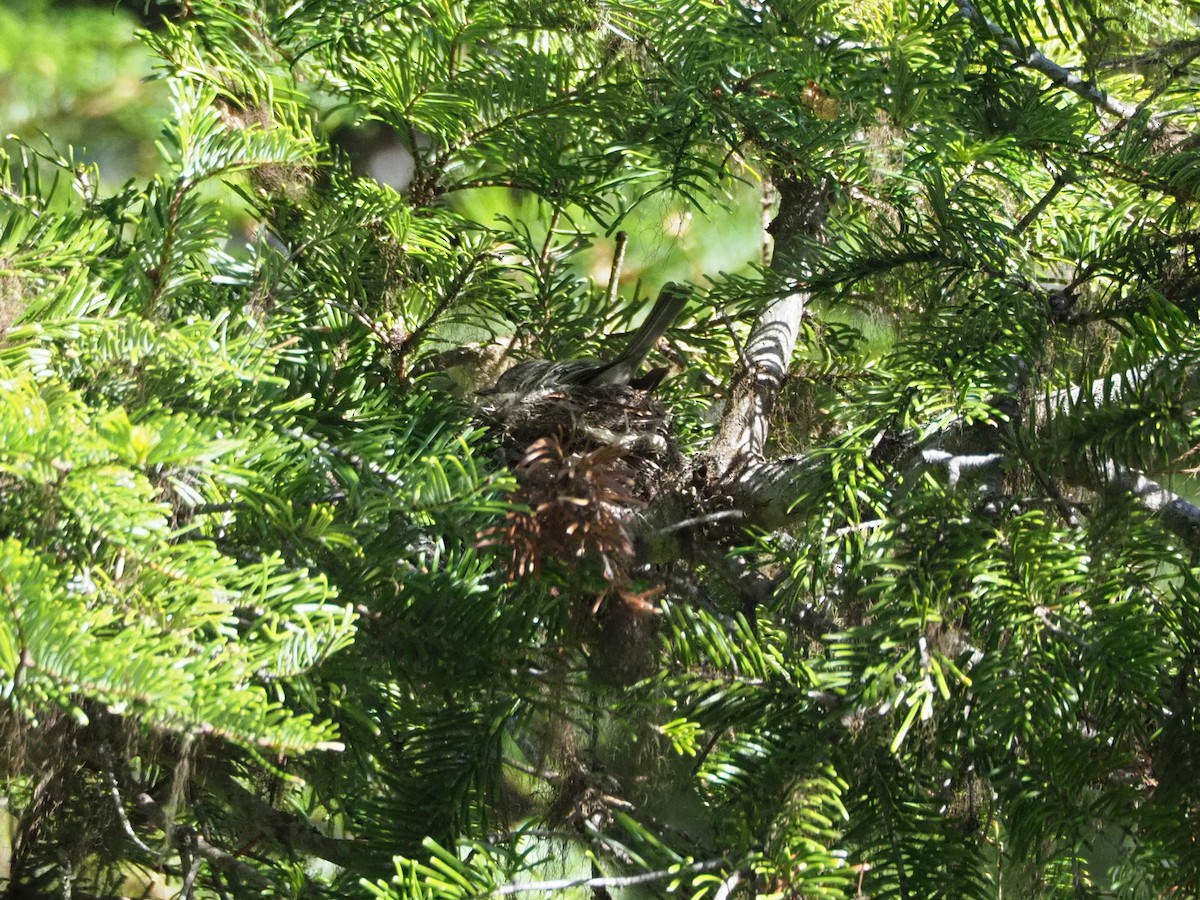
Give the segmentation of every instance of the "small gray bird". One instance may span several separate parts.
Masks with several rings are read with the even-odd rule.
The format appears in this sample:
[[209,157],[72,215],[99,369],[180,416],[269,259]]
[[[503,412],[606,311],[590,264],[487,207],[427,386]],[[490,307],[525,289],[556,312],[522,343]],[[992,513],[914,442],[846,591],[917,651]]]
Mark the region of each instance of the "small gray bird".
[[638,368],[660,337],[679,315],[687,303],[689,292],[685,286],[670,282],[663,286],[652,310],[621,353],[608,362],[584,358],[560,360],[531,359],[518,364],[501,374],[494,387],[480,392],[486,394],[527,394],[535,391],[577,386],[626,385],[634,383]]

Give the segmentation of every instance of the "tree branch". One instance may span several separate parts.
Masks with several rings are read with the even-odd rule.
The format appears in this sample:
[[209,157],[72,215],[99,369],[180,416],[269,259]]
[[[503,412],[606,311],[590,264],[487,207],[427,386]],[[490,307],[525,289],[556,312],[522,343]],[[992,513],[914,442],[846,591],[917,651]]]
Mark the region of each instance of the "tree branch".
[[165,811],[149,794],[143,793],[137,796],[136,802],[156,826],[165,830],[169,829],[172,837],[186,835],[193,850],[207,861],[216,869],[237,879],[243,883],[262,890],[272,886],[272,881],[251,865],[240,860],[233,854],[210,843],[202,836],[186,826],[171,826]]
[[682,874],[700,873],[717,870],[726,864],[726,860],[718,859],[699,862],[631,876],[601,877],[591,877],[584,879],[572,879],[568,878],[548,881],[511,884],[500,887],[491,892],[491,896],[510,896],[515,894],[536,892],[547,893],[569,890],[575,888],[625,888],[675,878]]
[[[762,312],[753,326],[745,351],[731,378],[728,400],[714,439],[703,456],[711,478],[723,479],[739,465],[762,458],[768,436],[770,416],[787,372],[808,298],[806,292],[794,291],[772,301]],[[813,239],[822,232],[833,197],[832,181],[824,177],[814,180],[804,176],[798,179],[789,178],[779,183],[780,207],[769,229],[776,240],[772,267],[787,277],[807,276]]]
[[[1100,62],[1097,68],[1108,69],[1138,69],[1151,65],[1163,65],[1173,69],[1178,69],[1192,58],[1192,54],[1200,51],[1200,38],[1188,38],[1169,41],[1143,53],[1114,58]],[[1185,57],[1182,62],[1169,60],[1172,54],[1178,54]]]
[[458,300],[480,264],[491,255],[490,249],[476,249],[455,274],[444,292],[437,300],[425,320],[399,341],[398,346],[390,346],[393,342],[389,340],[384,343],[389,349],[398,354],[402,362],[425,338],[429,332]]
[[226,773],[201,771],[196,774],[205,787],[222,798],[233,807],[243,811],[247,820],[255,823],[259,830],[259,836],[266,837],[292,852],[318,857],[341,867],[350,865],[355,841],[331,837],[320,832],[307,822],[279,810],[239,784]]
[[1193,548],[1200,549],[1200,507],[1165,488],[1160,484],[1144,475],[1108,459],[1095,467],[1080,467],[1072,472],[1075,482],[1082,486],[1097,490],[1117,491],[1128,496],[1135,504],[1156,515],[1166,527]]
[[[1132,118],[1141,110],[1139,105],[1126,103],[1109,96],[1092,82],[1084,80],[1069,70],[1051,60],[1034,48],[1022,46],[1017,40],[1006,34],[1001,27],[987,18],[968,0],[955,0],[961,14],[973,23],[989,32],[1006,51],[1021,64],[1046,76],[1052,83],[1065,88],[1086,100],[1098,109],[1127,120]],[[1157,131],[1161,124],[1157,117],[1151,117],[1150,128]]]
[[104,773],[119,821],[125,834],[138,849],[152,857],[158,856],[155,850],[147,845],[136,833],[125,812],[123,802],[116,779],[111,769],[105,768]]
[[[769,529],[780,528],[812,511],[807,507],[796,506],[797,499],[805,495],[823,497],[824,487],[832,481],[831,460],[825,456],[799,455],[746,465],[728,485],[734,507],[745,512],[748,523]],[[1164,526],[1191,547],[1200,550],[1200,507],[1167,489],[1143,473],[1110,459],[1097,464],[1086,462],[1065,466],[1060,475],[1067,483],[1093,491],[1123,494],[1139,507],[1157,516]],[[982,437],[976,429],[965,431],[953,423],[927,444],[904,454],[905,480],[915,483],[921,470],[936,467],[945,473],[948,488],[961,489],[967,474],[982,473],[986,479],[1005,466],[1009,450],[992,440],[1000,437],[1000,427],[989,427]],[[1127,375],[1118,384],[1127,390],[1132,379]],[[1091,392],[1099,390],[1094,384],[1074,391]],[[1102,379],[1108,390],[1112,391],[1112,379]],[[1107,399],[1114,402],[1112,392]]]
[[1095,407],[1125,404],[1136,399],[1138,394],[1158,379],[1174,379],[1170,384],[1177,385],[1189,406],[1197,405],[1196,398],[1200,398],[1200,366],[1174,355],[1167,355],[1148,364],[1104,376],[1086,385],[1077,385],[1051,392],[1044,402],[1038,404],[1035,410],[1035,422],[1040,426],[1060,416],[1074,417],[1078,415],[1080,405]]
[[1018,237],[1041,215],[1060,192],[1069,182],[1069,177],[1059,172],[1048,191],[1038,201],[1013,227],[1011,232],[1014,237]]

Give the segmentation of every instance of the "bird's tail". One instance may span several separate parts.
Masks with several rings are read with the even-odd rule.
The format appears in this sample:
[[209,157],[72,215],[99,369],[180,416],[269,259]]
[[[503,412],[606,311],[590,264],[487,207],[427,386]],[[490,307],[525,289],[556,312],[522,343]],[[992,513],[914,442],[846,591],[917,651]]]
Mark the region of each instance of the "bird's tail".
[[596,384],[627,384],[634,376],[639,366],[661,336],[683,310],[689,297],[689,292],[685,286],[669,281],[662,288],[653,308],[626,347],[618,356],[590,377],[587,383]]

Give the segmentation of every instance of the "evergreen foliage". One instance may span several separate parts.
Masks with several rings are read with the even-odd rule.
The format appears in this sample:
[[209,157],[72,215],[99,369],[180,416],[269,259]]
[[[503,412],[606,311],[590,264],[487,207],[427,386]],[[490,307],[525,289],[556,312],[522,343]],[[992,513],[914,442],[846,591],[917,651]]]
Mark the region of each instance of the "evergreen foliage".
[[[1194,4],[1073,0],[842,3],[837,0],[443,0],[189,0],[144,34],[171,94],[157,177],[115,188],[73,155],[22,149],[0,172],[0,680],[7,846],[1,860],[10,896],[92,896],[457,898],[519,895],[839,898],[1193,896],[1200,892],[1199,510],[1189,502],[1200,378],[1197,198],[1200,188]],[[494,382],[501,359],[603,354],[647,297],[590,275],[616,233],[661,198],[715,218],[760,193],[774,213],[774,259],[700,284],[664,355],[675,371],[659,393],[692,476],[668,498],[652,497],[636,540],[616,525],[531,535],[547,503],[598,510],[632,504],[639,486],[613,453],[573,456],[548,434],[538,460],[571,459],[575,482],[545,480],[542,500],[475,416],[476,390]],[[714,422],[750,360],[749,326],[788,297],[804,297],[801,343],[772,416],[775,482],[761,508],[743,500],[761,459],[720,480],[704,465]],[[363,175],[337,128],[385,130],[412,162],[399,189]],[[828,220],[796,230],[783,213],[799,184],[826,185]],[[499,187],[509,215],[476,215],[478,196]]]

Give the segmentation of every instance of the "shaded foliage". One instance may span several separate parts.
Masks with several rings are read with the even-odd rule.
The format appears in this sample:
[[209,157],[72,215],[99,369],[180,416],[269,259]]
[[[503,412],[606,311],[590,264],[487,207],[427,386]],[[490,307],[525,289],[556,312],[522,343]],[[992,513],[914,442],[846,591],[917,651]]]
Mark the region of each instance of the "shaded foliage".
[[[0,663],[11,890],[110,897],[154,888],[190,896],[464,897],[593,889],[707,897],[1156,896],[1197,891],[1196,647],[1200,610],[1195,534],[1159,515],[1118,476],[1176,477],[1185,492],[1196,444],[1196,112],[1167,102],[1192,90],[1189,8],[1127,3],[1124,31],[1088,3],[1011,0],[976,7],[915,2],[372,2],[196,0],[145,36],[172,96],[158,177],[112,189],[68,152],[7,161],[0,203]],[[797,388],[778,408],[776,444],[801,454],[782,527],[766,533],[697,472],[657,499],[613,447],[573,447],[541,434],[518,465],[474,417],[474,396],[510,359],[604,354],[650,292],[602,261],[610,238],[662,198],[719,218],[737,198],[770,206],[779,185],[827,177],[837,197],[821,235],[775,233],[777,260],[697,284],[685,318],[658,348],[673,375],[658,393],[683,452],[704,449],[753,318],[790,292],[807,300]],[[329,134],[346,124],[387,126],[411,170],[398,188],[362,176]],[[1054,83],[1036,49],[1146,108],[1121,119],[1099,111],[1094,85]],[[474,216],[471,199],[494,187],[536,203],[537,216]]]

